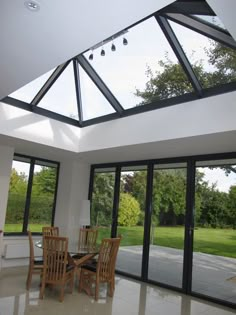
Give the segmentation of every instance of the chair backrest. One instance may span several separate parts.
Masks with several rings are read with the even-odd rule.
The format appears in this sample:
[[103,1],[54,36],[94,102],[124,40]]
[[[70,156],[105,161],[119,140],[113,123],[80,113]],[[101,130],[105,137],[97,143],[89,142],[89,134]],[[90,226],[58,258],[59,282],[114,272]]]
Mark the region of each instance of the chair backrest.
[[117,255],[121,239],[120,237],[116,238],[106,238],[102,240],[101,246],[99,252],[98,262],[97,267],[97,276],[103,281],[110,280],[113,276],[115,272],[115,267]]
[[43,278],[46,282],[50,283],[54,283],[62,281],[65,275],[68,256],[68,238],[66,237],[52,236],[44,236],[43,258],[44,260]]
[[34,261],[34,246],[33,242],[32,235],[31,231],[28,231],[29,247],[29,257],[30,263],[33,263]]
[[79,232],[79,241],[78,248],[79,250],[82,249],[90,247],[95,247],[97,239],[98,231],[97,229],[93,228],[81,228]]
[[42,232],[43,236],[59,236],[59,227],[53,227],[47,226],[49,227],[42,227]]

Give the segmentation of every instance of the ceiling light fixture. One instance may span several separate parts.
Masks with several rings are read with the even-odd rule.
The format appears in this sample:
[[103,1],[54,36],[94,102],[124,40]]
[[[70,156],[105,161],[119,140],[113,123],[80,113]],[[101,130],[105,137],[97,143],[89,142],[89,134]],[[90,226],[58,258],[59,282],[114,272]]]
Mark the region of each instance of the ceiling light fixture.
[[116,47],[113,42],[111,46],[111,51],[116,51]]
[[123,41],[123,45],[128,45],[128,41],[124,36]]
[[93,60],[93,52],[92,50],[89,56],[89,60]]
[[103,47],[101,51],[101,56],[105,56],[105,51]]
[[31,1],[25,1],[24,4],[27,9],[33,12],[36,12],[40,10],[40,5],[37,1],[33,0],[29,0]]

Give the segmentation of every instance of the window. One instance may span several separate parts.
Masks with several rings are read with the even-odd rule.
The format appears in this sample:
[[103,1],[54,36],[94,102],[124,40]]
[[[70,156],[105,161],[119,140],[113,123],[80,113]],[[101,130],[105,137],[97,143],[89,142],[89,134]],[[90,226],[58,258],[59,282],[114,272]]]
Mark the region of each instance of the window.
[[13,162],[9,188],[8,202],[4,229],[5,233],[26,233],[29,228],[33,232],[42,232],[42,226],[49,225],[53,225],[57,187],[57,181],[59,169],[59,163],[57,162],[48,161],[19,155],[15,155]]

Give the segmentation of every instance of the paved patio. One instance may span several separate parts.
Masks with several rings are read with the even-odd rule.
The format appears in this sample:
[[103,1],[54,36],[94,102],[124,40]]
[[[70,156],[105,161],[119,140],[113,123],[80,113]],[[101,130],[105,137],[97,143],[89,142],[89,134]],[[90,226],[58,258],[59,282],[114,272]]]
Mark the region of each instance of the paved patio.
[[[219,256],[200,253],[195,252],[193,255],[193,272],[192,291],[208,295],[217,298],[236,303],[236,259]],[[182,286],[183,253],[182,250],[153,245],[150,247],[149,270],[148,278],[150,279],[178,287]],[[120,270],[131,274],[140,276],[141,270],[142,246],[122,246],[119,251],[116,268]]]

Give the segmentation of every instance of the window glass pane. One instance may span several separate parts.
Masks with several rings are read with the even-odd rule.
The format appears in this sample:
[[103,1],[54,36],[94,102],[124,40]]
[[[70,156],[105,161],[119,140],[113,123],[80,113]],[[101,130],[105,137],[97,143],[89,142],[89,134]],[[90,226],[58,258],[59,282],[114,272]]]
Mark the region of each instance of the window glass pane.
[[5,221],[4,232],[22,232],[23,226],[23,222],[25,207],[28,179],[30,164],[28,163],[16,161],[14,159],[12,166],[8,198],[8,202]]
[[[91,62],[89,59],[90,52],[85,53],[85,56],[117,99],[125,109],[149,103],[155,100],[164,99],[192,91],[192,87],[178,62],[176,57],[168,43],[156,20],[153,17],[129,29],[125,36],[128,41],[128,45],[123,45],[121,36],[113,41],[117,51],[111,51],[111,42],[103,46],[106,53],[105,57],[100,55],[101,47],[94,50],[94,57]],[[181,89],[177,84],[173,84],[173,76],[175,76],[175,80],[181,83],[185,87]]]
[[154,165],[153,183],[152,204],[152,211],[149,258],[149,263],[148,278],[155,281],[181,288],[182,284],[184,248],[185,223],[186,203],[186,190],[187,174],[186,163],[175,163],[177,164]]
[[122,237],[117,259],[116,269],[134,275],[141,277],[141,271],[142,264],[143,244],[144,222],[145,214],[146,189],[147,173],[147,166],[140,166],[135,171],[135,167],[124,167],[121,171],[120,194],[118,217],[118,222],[117,235],[121,235]]
[[86,120],[105,115],[116,112],[115,111],[114,109],[111,105],[100,91],[89,77],[84,70],[80,67],[79,69],[80,73],[81,95],[82,100],[83,116],[83,120]]
[[198,33],[180,25],[174,22],[170,21],[170,23],[184,50],[200,82],[204,88],[236,81],[236,50],[227,47]]
[[33,232],[42,232],[42,226],[51,225],[53,206],[54,206],[54,198],[56,186],[56,179],[57,169],[53,167],[43,166],[39,165],[35,165],[34,169],[33,186],[32,184],[31,200],[29,214],[28,228]]
[[21,88],[9,95],[11,97],[25,102],[30,103],[42,87],[54,71],[56,69],[54,69],[50,71],[31,82]]
[[231,160],[211,161],[200,162],[201,166],[196,168],[195,208],[194,229],[192,284],[192,291],[228,302],[235,303],[236,259],[235,243],[236,237],[236,166],[235,161]]
[[222,28],[223,30],[227,30],[226,29],[224,25],[220,19],[218,19],[220,18],[216,16],[202,15],[193,15],[193,17],[195,17],[204,21],[213,25],[214,26],[216,26]]
[[91,225],[99,227],[98,240],[99,244],[104,237],[110,237],[111,233],[112,216],[113,204],[114,193],[115,177],[115,171],[113,172],[111,171],[103,173],[99,171],[100,172],[95,172],[94,177],[93,191],[92,195],[91,214]]
[[75,84],[73,67],[73,63],[71,62],[62,73],[49,90],[39,103],[38,106],[71,118],[78,119],[77,98],[76,100]]

